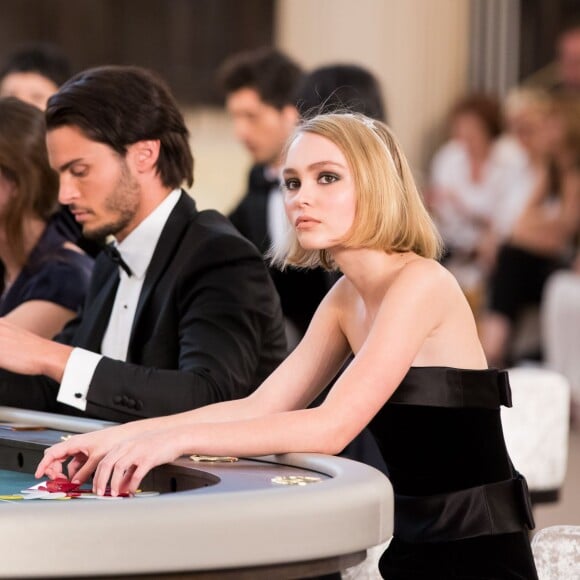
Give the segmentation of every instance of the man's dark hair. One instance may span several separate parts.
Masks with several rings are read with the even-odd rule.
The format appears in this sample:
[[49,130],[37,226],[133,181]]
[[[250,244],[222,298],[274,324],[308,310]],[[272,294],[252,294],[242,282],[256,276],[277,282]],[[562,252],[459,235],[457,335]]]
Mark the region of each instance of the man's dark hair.
[[379,83],[373,74],[362,66],[346,64],[337,64],[320,67],[305,75],[299,84],[295,96],[295,102],[299,112],[303,118],[309,118],[320,114],[346,111],[363,114],[374,119],[386,122],[386,113]]
[[178,188],[184,181],[191,187],[193,180],[193,159],[188,139],[189,133],[181,113],[167,85],[152,72],[139,67],[125,66],[104,66],[83,71],[66,82],[57,93],[49,99],[46,114],[47,131],[63,126],[73,126],[79,128],[87,138],[107,145],[124,157],[129,145],[145,140],[160,140],[160,151],[157,166],[157,172],[166,187]]
[[0,68],[0,80],[12,73],[36,73],[52,81],[57,87],[62,85],[71,75],[71,67],[68,59],[65,55],[57,46],[50,44],[37,44],[24,47],[9,55],[3,64]]
[[302,70],[294,61],[280,51],[270,48],[263,48],[236,54],[225,61],[218,72],[218,82],[223,92],[227,95],[244,88],[250,88],[256,90],[262,101],[280,110],[287,105],[294,105],[294,95],[297,85],[302,75]]
[[562,26],[558,34],[558,38],[562,38],[562,37],[571,33],[580,33],[580,17],[574,17],[567,20]]

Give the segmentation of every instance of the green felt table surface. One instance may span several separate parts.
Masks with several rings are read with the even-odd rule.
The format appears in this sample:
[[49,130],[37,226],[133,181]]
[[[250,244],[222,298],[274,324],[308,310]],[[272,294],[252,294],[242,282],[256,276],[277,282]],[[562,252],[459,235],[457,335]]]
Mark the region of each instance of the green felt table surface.
[[7,495],[18,494],[20,491],[38,483],[40,480],[35,479],[33,475],[25,473],[17,472],[6,470],[0,470],[0,495]]

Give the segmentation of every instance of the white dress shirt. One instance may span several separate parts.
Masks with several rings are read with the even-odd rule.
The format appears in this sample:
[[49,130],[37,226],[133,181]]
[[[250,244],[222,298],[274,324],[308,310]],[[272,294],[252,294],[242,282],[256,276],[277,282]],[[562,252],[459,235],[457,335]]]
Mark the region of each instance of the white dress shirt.
[[[266,218],[267,222],[267,229],[271,242],[272,247],[277,251],[286,247],[288,238],[289,224],[284,205],[284,193],[279,185],[274,185],[270,191],[267,198]],[[279,179],[279,174],[278,170],[267,167],[263,170],[267,180]]]
[[93,375],[100,360],[104,356],[118,360],[125,361],[127,357],[129,342],[136,309],[146,273],[163,229],[171,212],[177,203],[181,194],[181,189],[176,189],[120,243],[113,242],[131,271],[131,277],[119,266],[120,279],[110,317],[101,345],[101,354],[95,353],[79,348],[74,348],[67,362],[57,398],[58,401],[84,411],[87,403],[86,398]]
[[474,182],[471,176],[470,164],[467,152],[461,143],[454,141],[447,142],[435,155],[431,167],[431,186],[440,193],[434,212],[435,221],[444,240],[451,248],[463,250],[467,253],[475,248],[481,239],[486,222],[502,238],[508,235],[515,221],[521,212],[531,190],[526,180],[530,176],[525,154],[517,150],[516,145],[503,138],[495,142],[490,155],[483,168],[481,181]]

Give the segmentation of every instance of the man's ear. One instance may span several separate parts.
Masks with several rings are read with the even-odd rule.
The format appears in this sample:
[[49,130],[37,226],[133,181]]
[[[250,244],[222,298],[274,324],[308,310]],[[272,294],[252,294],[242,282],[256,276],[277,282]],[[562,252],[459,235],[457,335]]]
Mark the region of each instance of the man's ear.
[[139,173],[146,173],[152,170],[156,171],[156,164],[159,157],[160,147],[160,140],[142,140],[144,141],[139,141],[129,146],[128,151],[133,162],[134,166]]

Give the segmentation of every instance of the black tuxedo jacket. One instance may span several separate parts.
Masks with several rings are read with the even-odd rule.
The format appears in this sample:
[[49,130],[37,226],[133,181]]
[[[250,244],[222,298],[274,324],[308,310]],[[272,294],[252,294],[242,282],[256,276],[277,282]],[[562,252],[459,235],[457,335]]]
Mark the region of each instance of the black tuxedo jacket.
[[[124,421],[179,412],[220,401],[243,397],[251,393],[281,361],[287,352],[279,300],[262,259],[254,247],[238,233],[228,220],[215,211],[198,212],[192,199],[184,191],[165,225],[146,274],[133,324],[126,363],[103,357],[96,368],[87,396],[86,413],[56,402],[58,384],[45,377],[28,377],[3,371],[0,375],[0,404],[72,414],[79,414],[115,421]],[[96,260],[90,287],[83,310],[55,339],[62,343],[98,352],[107,326],[119,279],[117,266],[102,253]]]
[[[270,268],[271,275],[281,300],[283,313],[297,328],[302,336],[304,334],[317,307],[337,277],[318,268],[312,270],[298,269],[290,267],[283,271],[276,268]],[[268,233],[267,214],[267,207],[269,194],[276,183],[264,179],[264,165],[257,165],[252,168],[249,177],[248,191],[238,206],[229,217],[232,222],[243,235],[248,239],[264,254],[268,251],[271,241]]]

